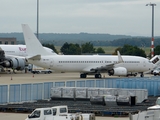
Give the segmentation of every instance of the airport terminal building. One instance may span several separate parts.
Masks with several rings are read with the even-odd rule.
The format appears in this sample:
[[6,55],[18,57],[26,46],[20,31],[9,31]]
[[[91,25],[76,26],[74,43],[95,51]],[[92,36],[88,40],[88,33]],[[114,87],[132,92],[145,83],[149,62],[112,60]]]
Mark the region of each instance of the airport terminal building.
[[9,44],[13,45],[18,44],[16,42],[16,38],[12,37],[13,38],[2,38],[1,36],[0,40],[0,44]]

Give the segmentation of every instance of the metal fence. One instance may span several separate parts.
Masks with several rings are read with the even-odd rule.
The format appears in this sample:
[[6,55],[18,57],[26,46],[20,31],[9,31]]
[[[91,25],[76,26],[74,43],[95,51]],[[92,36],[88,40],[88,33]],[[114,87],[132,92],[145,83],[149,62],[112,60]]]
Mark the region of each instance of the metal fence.
[[46,82],[42,83],[24,84],[18,84],[4,85],[0,85],[0,104],[13,103],[23,102],[27,102],[39,100],[44,99],[49,99],[50,97],[50,91],[52,87],[78,87],[105,88],[116,88],[135,89],[147,89],[148,91],[148,95],[151,96],[159,96],[160,94],[160,81],[159,77],[144,78],[140,78],[134,77],[136,78],[110,78],[106,79],[82,80],[69,81],[57,82]]

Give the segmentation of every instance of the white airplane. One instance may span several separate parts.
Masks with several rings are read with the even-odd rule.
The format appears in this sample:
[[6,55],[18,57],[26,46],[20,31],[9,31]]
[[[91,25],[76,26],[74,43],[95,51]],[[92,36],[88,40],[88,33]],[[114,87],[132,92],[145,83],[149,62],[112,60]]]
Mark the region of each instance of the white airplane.
[[[7,55],[20,56],[24,56],[24,57],[28,56],[26,50],[26,45],[7,45],[1,44],[0,46],[1,50],[3,50],[6,56]],[[47,51],[56,55],[57,55],[53,50],[47,47],[44,47]]]
[[[23,70],[24,69],[27,62],[25,59],[26,55],[27,57],[26,49],[26,45],[0,45],[0,68],[11,68],[19,70]],[[50,48],[44,47],[47,51],[54,54],[55,55],[57,54],[52,50]]]
[[107,73],[110,75],[123,76],[132,75],[136,75],[137,72],[141,74],[141,78],[142,77],[144,76],[143,72],[148,71],[153,69],[155,65],[152,62],[145,58],[136,56],[121,56],[118,51],[118,56],[108,55],[58,55],[54,55],[48,52],[44,49],[39,41],[31,30],[27,24],[22,24],[23,34],[27,49],[27,54],[29,55],[27,58],[28,62],[44,68],[51,69],[58,71],[69,72],[80,72],[80,78],[86,78],[88,74],[89,75],[95,75],[95,78],[101,78],[101,73]]

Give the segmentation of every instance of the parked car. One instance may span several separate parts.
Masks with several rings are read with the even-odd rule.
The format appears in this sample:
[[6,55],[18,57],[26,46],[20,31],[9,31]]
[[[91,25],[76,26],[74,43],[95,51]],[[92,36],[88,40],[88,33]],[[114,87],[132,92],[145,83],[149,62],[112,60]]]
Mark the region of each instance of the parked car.
[[153,69],[153,74],[154,76],[159,75],[160,75],[160,67],[156,68],[154,71]]

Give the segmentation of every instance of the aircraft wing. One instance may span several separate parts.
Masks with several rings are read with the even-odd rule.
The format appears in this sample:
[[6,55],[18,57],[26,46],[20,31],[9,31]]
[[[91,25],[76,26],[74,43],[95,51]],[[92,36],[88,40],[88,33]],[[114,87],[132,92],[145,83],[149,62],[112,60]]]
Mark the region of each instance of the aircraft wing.
[[114,64],[108,64],[110,65],[100,66],[95,68],[91,68],[90,71],[107,71],[112,69],[113,67],[114,69]]
[[99,71],[100,72],[107,71],[113,69],[115,65],[119,64],[124,62],[123,59],[120,54],[118,50],[117,52],[118,58],[118,62],[117,63],[113,63],[102,66],[92,66],[84,69],[83,71],[88,72],[95,72]]
[[22,56],[10,55],[5,55],[6,58],[19,58],[26,59],[26,57]]
[[[99,71],[100,72],[107,71],[113,69],[115,64],[108,64],[110,65],[100,66],[92,66],[88,67],[83,70],[85,72],[95,72]],[[117,64],[119,64],[118,62]]]

